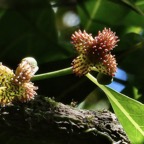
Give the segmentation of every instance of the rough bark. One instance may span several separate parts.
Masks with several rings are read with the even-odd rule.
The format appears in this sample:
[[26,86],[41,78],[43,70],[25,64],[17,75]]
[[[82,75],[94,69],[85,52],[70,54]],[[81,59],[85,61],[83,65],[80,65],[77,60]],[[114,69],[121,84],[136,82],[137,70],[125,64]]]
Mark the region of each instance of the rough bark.
[[[26,104],[15,104],[11,106],[0,109],[0,130],[1,128],[0,137],[5,132],[7,138],[0,139],[0,143],[2,142],[3,144],[7,142],[16,140],[16,142],[25,140],[25,143],[30,143],[43,144],[47,143],[52,144],[50,143],[57,144],[79,144],[81,143],[86,144],[90,143],[101,144],[99,143],[106,144],[130,144],[130,143],[122,127],[119,123],[115,115],[107,110],[99,111],[80,110],[71,106],[65,105],[61,103],[55,102],[54,100],[44,97],[46,98],[38,98]],[[7,135],[11,136],[8,141]]]

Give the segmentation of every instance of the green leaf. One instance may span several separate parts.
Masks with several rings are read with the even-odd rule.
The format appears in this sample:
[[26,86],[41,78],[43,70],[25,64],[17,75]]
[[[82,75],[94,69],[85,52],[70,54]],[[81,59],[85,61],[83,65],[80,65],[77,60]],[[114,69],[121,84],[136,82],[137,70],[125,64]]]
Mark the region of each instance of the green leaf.
[[130,0],[108,0],[118,4],[126,6],[126,7],[131,9],[135,11],[137,13],[144,16],[144,14],[142,10],[137,6],[136,7],[135,3]]
[[113,108],[118,118],[118,119],[122,125],[126,132],[129,138],[132,143],[133,144],[140,144],[144,143],[144,105],[141,103],[135,100],[130,98],[125,95],[121,94],[106,86],[102,85],[100,85],[97,81],[92,75],[88,74],[87,73],[87,77],[103,90],[108,97]]
[[105,87],[105,90],[103,89],[108,97],[117,116],[119,120],[123,126],[129,138],[133,144],[139,144],[144,142],[144,120],[143,122],[144,116],[144,105],[141,103],[140,103],[137,101],[115,91],[107,87]]
[[119,24],[123,18],[125,18],[130,10],[125,7],[122,6],[109,1],[103,0],[99,0],[95,1],[93,0],[91,1],[84,1],[79,4],[78,9],[79,14],[81,21],[81,23],[84,29],[94,32],[99,30],[106,26],[112,28],[114,26]]
[[[126,17],[122,19],[121,24],[127,26],[128,30],[130,27],[134,27],[141,28],[143,31],[144,25],[144,15],[143,13],[143,15],[141,15],[137,13],[133,12],[135,11],[130,11]],[[140,8],[143,12],[144,13],[144,2],[143,0],[136,0],[135,5],[136,6]]]

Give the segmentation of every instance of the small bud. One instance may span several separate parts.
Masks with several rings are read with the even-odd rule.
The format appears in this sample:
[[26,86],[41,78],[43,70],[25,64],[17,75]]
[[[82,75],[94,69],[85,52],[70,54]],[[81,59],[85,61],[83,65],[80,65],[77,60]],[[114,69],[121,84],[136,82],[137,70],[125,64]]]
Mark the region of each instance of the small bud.
[[106,75],[102,73],[98,73],[97,77],[97,81],[101,84],[103,85],[107,85],[111,83],[113,81],[113,77],[108,75]]

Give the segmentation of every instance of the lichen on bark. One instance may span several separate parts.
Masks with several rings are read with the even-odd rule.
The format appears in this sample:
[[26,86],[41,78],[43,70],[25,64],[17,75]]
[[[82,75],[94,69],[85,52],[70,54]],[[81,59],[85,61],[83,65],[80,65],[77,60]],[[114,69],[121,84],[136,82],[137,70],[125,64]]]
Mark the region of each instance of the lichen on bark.
[[[38,135],[37,138],[41,139],[46,142],[55,143],[62,143],[64,144],[68,142],[71,144],[76,143],[83,143],[85,144],[90,142],[95,141],[95,143],[116,144],[130,144],[130,143],[122,127],[118,121],[115,115],[107,110],[97,111],[84,110],[75,108],[71,106],[65,105],[47,97],[40,97],[35,98],[36,99],[27,103],[18,103],[12,106],[3,108],[0,109],[0,128],[5,130],[10,129],[17,133],[16,134],[21,136],[20,133],[28,134],[32,136]],[[27,139],[27,135],[25,138]]]

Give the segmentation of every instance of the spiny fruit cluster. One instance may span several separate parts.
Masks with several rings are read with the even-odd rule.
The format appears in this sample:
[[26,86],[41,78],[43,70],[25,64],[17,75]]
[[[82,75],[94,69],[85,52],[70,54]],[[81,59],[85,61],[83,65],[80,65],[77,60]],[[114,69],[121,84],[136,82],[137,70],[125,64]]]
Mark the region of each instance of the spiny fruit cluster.
[[37,63],[35,59],[30,57],[26,58],[24,58],[19,65],[14,74],[13,70],[12,70],[5,66],[1,64],[0,65],[0,104],[1,106],[5,106],[10,104],[15,101],[20,100],[18,101],[24,102],[28,101],[34,98],[34,97],[37,93],[34,91],[38,89],[30,80],[35,73],[38,69]]
[[114,32],[112,32],[110,28],[108,29],[104,28],[103,32],[99,31],[97,36],[93,38],[91,34],[88,34],[84,29],[83,33],[81,30],[77,31],[71,36],[72,42],[72,43],[79,54],[79,56],[73,60],[72,64],[73,70],[73,71],[76,75],[81,76],[86,74],[92,70],[95,70],[99,72],[100,73],[110,76],[114,77],[117,68],[117,64],[115,58],[115,56],[111,54],[111,50],[117,46],[117,42],[119,41],[118,37],[116,36]]

